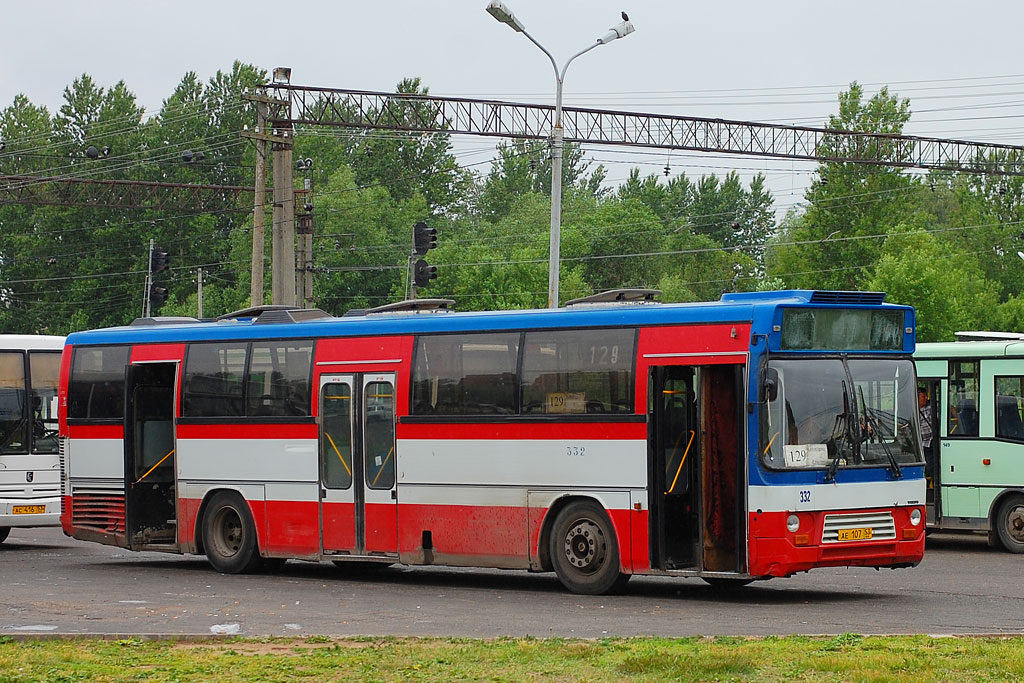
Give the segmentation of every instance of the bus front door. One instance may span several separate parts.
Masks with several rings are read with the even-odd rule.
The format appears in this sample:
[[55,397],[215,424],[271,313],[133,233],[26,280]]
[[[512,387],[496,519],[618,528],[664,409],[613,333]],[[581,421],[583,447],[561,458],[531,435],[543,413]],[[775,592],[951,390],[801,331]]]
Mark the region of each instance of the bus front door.
[[174,423],[174,403],[177,362],[144,362],[130,365],[126,380],[125,437],[125,514],[129,549],[177,549],[176,469]]
[[348,375],[323,375],[320,382],[320,500],[323,550],[326,555],[397,558],[397,502],[395,450],[395,378],[393,374],[360,373]]
[[707,573],[741,573],[746,572],[744,494],[746,478],[742,424],[742,365],[656,366],[651,372],[650,490],[652,567],[668,570],[696,570]]

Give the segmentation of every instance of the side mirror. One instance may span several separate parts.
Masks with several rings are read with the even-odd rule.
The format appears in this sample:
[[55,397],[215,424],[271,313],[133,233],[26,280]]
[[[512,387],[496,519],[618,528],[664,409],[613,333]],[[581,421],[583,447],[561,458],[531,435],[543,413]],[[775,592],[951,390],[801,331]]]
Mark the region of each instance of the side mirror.
[[778,386],[779,382],[778,373],[774,368],[767,368],[765,372],[765,377],[763,381],[763,397],[766,402],[770,402],[775,401],[778,397]]

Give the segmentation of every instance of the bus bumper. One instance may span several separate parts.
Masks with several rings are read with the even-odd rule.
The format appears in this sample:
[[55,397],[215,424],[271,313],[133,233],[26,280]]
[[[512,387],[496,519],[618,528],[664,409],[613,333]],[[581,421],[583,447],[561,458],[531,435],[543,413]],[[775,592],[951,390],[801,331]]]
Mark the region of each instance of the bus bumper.
[[[857,566],[898,568],[915,566],[923,559],[925,538],[923,505],[878,510],[850,510],[799,512],[751,513],[749,520],[749,574],[758,577],[783,577],[821,567]],[[872,527],[861,521],[865,516],[885,517],[891,512],[893,525],[872,529],[871,539],[861,540],[837,540],[837,531],[847,531],[849,536],[865,536],[863,529]],[[794,533],[785,527],[790,514],[798,514],[799,527]],[[910,515],[915,508],[921,512],[918,525],[911,524]]]
[[6,499],[0,498],[0,527],[29,527],[58,526],[60,522],[60,499],[57,495],[52,497],[25,499]]

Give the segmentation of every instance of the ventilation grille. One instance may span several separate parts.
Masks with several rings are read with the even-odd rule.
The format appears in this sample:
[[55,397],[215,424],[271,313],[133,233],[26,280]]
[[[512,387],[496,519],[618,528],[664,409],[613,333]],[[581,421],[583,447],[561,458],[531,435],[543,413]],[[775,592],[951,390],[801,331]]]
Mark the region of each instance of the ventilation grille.
[[58,440],[58,452],[59,460],[60,482],[61,504],[61,514],[65,513],[64,506],[64,497],[67,493],[66,458],[66,447],[67,437],[60,437]]
[[825,516],[822,539],[822,543],[839,543],[839,530],[860,529],[871,529],[871,540],[895,540],[896,532],[894,520],[890,511],[847,514],[833,514]]
[[813,292],[810,299],[810,303],[829,304],[842,304],[851,305],[855,304],[866,305],[878,305],[884,302],[885,292],[836,291],[828,291],[820,290]]
[[83,529],[90,529],[107,533],[125,533],[125,502],[123,493],[115,492],[104,492],[75,490],[71,499],[72,511],[72,526]]

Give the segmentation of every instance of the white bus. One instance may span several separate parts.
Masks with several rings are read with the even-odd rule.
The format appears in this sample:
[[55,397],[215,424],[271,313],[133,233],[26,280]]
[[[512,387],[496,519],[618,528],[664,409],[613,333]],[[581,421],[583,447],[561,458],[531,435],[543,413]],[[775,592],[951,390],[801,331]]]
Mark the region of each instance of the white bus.
[[13,527],[57,526],[60,522],[60,468],[58,450],[58,383],[64,338],[58,336],[0,335],[0,543],[7,539]]

